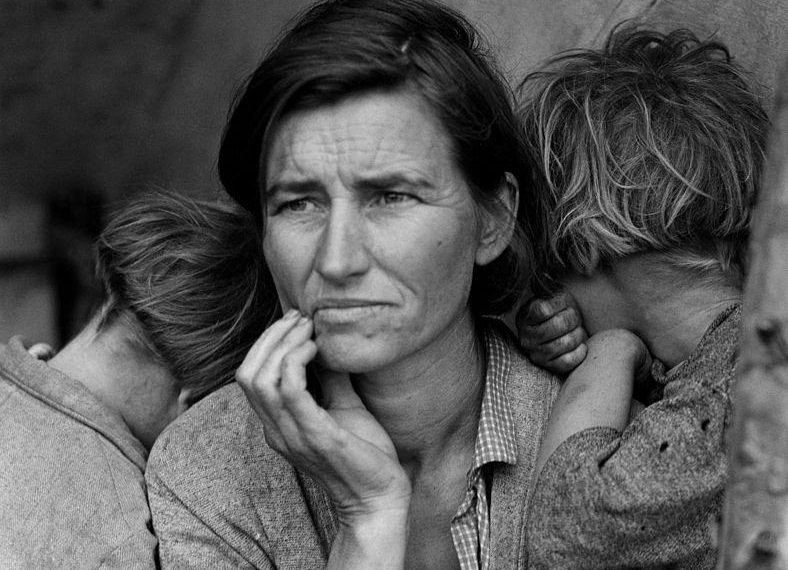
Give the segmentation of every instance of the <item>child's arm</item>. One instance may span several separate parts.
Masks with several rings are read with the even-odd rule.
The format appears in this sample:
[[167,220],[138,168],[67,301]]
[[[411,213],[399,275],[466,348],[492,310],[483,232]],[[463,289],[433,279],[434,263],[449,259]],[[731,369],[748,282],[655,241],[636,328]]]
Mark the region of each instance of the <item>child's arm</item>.
[[[645,567],[714,568],[715,555],[708,528],[709,519],[719,511],[726,474],[726,455],[723,435],[730,413],[729,391],[736,353],[721,351],[683,368],[667,382],[662,399],[644,409],[622,430],[611,421],[597,423],[597,427],[582,427],[589,412],[583,412],[584,399],[593,393],[583,391],[583,396],[561,409],[551,419],[551,433],[540,458],[540,470],[529,506],[526,534],[532,568],[595,569]],[[581,415],[566,419],[572,403]],[[621,420],[620,409],[614,416]]]
[[651,364],[651,358],[643,342],[635,335],[625,330],[616,329],[602,332],[591,337],[587,342],[587,356],[571,373],[566,380],[553,407],[536,465],[537,476],[547,460],[561,444],[573,435],[588,428],[607,427],[621,432],[629,422],[633,385],[636,378],[648,374]]

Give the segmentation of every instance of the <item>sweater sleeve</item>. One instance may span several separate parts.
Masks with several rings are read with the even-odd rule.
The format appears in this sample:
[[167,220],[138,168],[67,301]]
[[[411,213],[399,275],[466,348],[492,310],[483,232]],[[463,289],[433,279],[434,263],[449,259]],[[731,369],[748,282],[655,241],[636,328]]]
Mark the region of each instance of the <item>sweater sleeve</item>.
[[253,563],[245,558],[228,544],[179,498],[178,494],[169,487],[156,472],[149,467],[146,477],[155,533],[159,540],[160,567],[164,570],[171,568],[180,570],[199,569],[251,569],[256,568],[263,570],[275,568],[264,555]]
[[643,410],[622,433],[610,428],[595,428],[582,431],[564,441],[548,460],[537,481],[528,516],[527,536],[531,565],[535,568],[595,568],[604,569],[669,565],[682,568],[713,568],[715,556],[710,540],[709,519],[720,511],[726,468],[726,454],[722,434],[731,408],[726,387],[729,379],[719,377],[708,380],[696,377],[677,378],[666,385],[664,398]]
[[127,537],[109,553],[103,558],[97,569],[101,570],[155,570],[157,566],[155,560],[156,540],[148,528],[133,533]]

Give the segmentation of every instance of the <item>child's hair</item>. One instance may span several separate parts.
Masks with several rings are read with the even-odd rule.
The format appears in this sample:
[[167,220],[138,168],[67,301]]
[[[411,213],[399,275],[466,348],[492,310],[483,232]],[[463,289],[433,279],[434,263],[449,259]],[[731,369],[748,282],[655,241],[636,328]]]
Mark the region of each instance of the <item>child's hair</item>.
[[99,329],[119,320],[128,328],[130,344],[163,364],[181,385],[192,389],[192,403],[221,385],[233,380],[235,371],[254,342],[278,311],[274,288],[264,281],[262,245],[254,220],[246,211],[233,205],[199,201],[175,194],[153,193],[134,200],[115,212],[96,243],[96,273],[102,285],[104,297],[98,320]]
[[551,253],[544,269],[552,279],[569,269],[588,273],[601,263],[642,251],[663,251],[672,263],[704,272],[715,268],[740,285],[743,276],[751,212],[760,177],[768,119],[758,97],[749,86],[749,77],[733,63],[726,47],[718,41],[701,41],[687,29],[666,34],[621,25],[612,32],[602,50],[575,50],[554,56],[543,68],[525,78],[520,86],[521,112],[530,149],[543,172],[537,179],[537,188],[551,199]]

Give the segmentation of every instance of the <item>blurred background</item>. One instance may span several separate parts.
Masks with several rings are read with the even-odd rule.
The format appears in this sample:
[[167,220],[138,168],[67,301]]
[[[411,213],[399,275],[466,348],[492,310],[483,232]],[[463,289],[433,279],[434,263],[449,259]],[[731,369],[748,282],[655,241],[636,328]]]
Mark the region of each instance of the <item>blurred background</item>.
[[[0,343],[15,333],[59,347],[81,326],[97,294],[92,279],[91,245],[111,205],[152,185],[204,198],[221,195],[214,163],[223,125],[235,89],[273,42],[284,25],[311,2],[297,0],[0,0]],[[683,27],[723,40],[740,63],[755,74],[769,109],[776,69],[788,52],[788,0],[447,0],[473,20],[498,50],[502,66],[514,83],[547,56],[566,48],[599,46],[609,29],[624,19],[646,22],[662,30]]]

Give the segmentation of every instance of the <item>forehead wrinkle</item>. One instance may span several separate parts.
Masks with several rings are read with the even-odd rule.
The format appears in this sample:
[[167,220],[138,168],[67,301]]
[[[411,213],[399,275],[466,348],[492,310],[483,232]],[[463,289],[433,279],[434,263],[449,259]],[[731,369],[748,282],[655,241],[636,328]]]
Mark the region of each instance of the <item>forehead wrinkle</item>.
[[450,141],[441,128],[436,128],[434,121],[424,122],[419,115],[410,115],[408,121],[399,123],[392,129],[390,124],[383,123],[380,129],[375,132],[377,136],[362,140],[358,149],[372,149],[365,156],[366,161],[353,174],[353,182],[357,185],[377,180],[398,177],[424,188],[438,189],[444,186],[443,181],[448,178],[453,164],[450,154]]
[[438,187],[452,169],[451,140],[426,106],[409,97],[404,108],[417,112],[403,114],[404,121],[394,123],[379,116],[374,108],[361,105],[358,113],[348,114],[346,104],[353,105],[352,101],[295,114],[284,121],[275,139],[268,172],[268,183],[273,182],[271,173],[277,170],[276,181],[300,181],[324,177],[339,178],[346,187],[357,187],[372,179],[400,175],[409,180],[419,180]]
[[275,182],[282,183],[312,180],[333,162],[329,157],[339,155],[339,151],[334,143],[334,138],[327,127],[320,127],[320,115],[309,114],[304,116],[297,116],[284,121],[275,137],[269,162],[267,186]]

